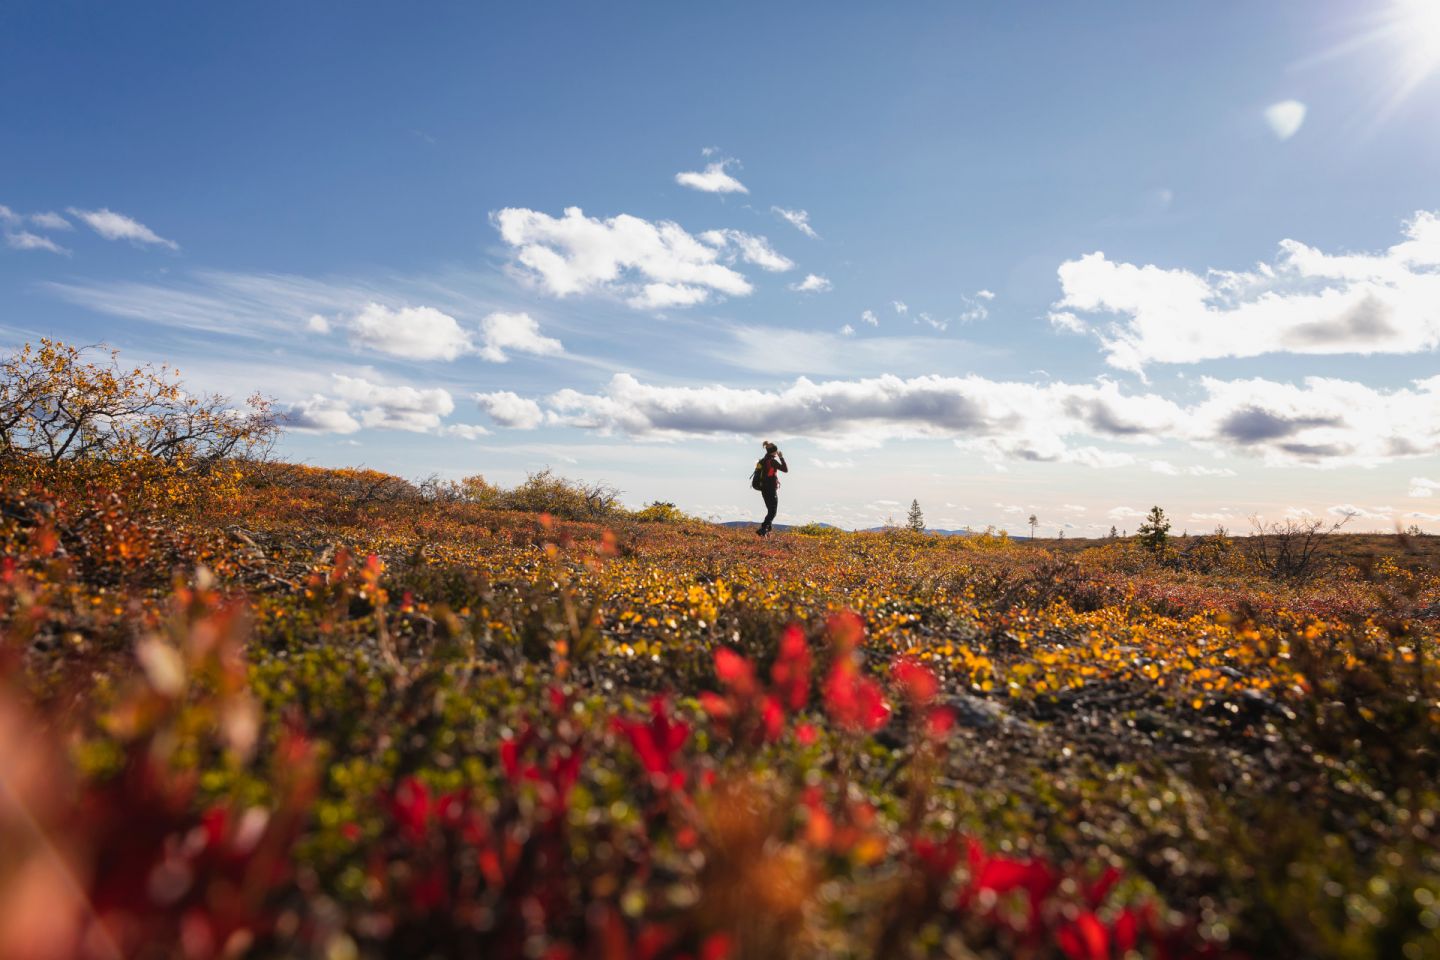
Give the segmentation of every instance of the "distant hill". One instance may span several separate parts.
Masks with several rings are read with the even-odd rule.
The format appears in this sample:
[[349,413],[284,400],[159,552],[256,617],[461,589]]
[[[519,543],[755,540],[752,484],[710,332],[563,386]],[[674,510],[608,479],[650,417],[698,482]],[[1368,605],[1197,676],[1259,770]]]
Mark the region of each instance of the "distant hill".
[[[972,531],[937,529],[926,528],[925,533],[944,536],[972,536],[976,534]],[[758,521],[741,521],[737,520],[720,522],[720,526],[739,529],[754,528],[758,526]],[[783,532],[795,529],[802,525],[774,524],[772,529]],[[882,526],[877,526],[857,531],[855,532],[883,532],[886,528]],[[813,525],[833,529],[843,529],[831,524],[821,522]]]

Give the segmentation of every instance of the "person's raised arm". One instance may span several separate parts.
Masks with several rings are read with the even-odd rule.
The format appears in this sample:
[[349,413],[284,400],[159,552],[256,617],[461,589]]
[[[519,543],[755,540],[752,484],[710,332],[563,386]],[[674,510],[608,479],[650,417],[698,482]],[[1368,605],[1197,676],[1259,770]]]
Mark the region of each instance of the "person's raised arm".
[[783,454],[777,450],[776,452],[777,464],[777,468],[782,472],[788,472],[788,467],[785,461]]

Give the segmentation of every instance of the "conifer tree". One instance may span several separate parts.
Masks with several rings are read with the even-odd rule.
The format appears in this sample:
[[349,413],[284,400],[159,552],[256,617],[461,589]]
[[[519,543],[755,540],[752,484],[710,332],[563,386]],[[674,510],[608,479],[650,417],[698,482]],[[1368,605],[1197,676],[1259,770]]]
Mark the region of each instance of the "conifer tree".
[[912,531],[921,532],[925,531],[925,524],[922,512],[917,499],[912,499],[912,503],[908,513],[907,522],[907,528]]
[[1154,506],[1147,516],[1144,523],[1137,529],[1137,533],[1146,549],[1153,553],[1160,553],[1164,551],[1167,544],[1171,523],[1160,506]]

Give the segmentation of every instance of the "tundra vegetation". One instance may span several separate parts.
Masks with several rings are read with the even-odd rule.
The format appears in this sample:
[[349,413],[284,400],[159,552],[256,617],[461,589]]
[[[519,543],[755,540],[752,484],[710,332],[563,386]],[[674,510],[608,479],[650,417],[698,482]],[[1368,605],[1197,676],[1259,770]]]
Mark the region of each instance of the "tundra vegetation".
[[[21,958],[416,957],[670,958],[913,957],[1440,957],[1438,572],[1432,538],[1321,536],[1307,529],[1167,539],[1158,514],[1139,539],[1017,543],[1002,533],[946,538],[904,528],[854,534],[816,525],[767,540],[689,518],[666,502],[627,512],[612,489],[538,473],[515,489],[274,463],[262,457],[278,425],[261,400],[241,415],[217,398],[194,399],[163,373],[126,370],[49,343],[7,361],[0,490],[0,956]],[[61,450],[60,422],[83,420],[85,389],[100,393],[76,442]]]

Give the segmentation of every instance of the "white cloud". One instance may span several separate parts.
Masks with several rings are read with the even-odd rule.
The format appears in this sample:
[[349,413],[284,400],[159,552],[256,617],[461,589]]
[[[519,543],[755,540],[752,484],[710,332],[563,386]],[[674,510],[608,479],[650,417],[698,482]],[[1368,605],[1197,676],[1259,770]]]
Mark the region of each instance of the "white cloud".
[[[738,230],[726,229],[706,231],[698,236],[700,240],[720,250],[724,250],[728,248],[746,262],[753,264],[771,272],[783,272],[791,269],[796,265],[792,261],[775,251],[765,237],[749,234]],[[726,261],[734,263],[733,255]]]
[[1378,390],[1356,382],[1317,377],[1303,379],[1301,386],[1258,379],[1223,381],[1203,377],[1200,384],[1209,397],[1187,411],[1186,437],[1204,445],[1261,456],[1271,463],[1295,462],[1322,465],[1360,464],[1367,465],[1440,452],[1440,379],[1439,375],[1394,390]]
[[1147,515],[1145,511],[1126,506],[1117,506],[1107,511],[1107,517],[1113,520],[1121,520],[1129,518],[1141,518]]
[[811,458],[810,463],[818,469],[827,470],[840,470],[853,469],[856,462],[852,459],[831,459]]
[[470,334],[461,327],[455,318],[435,308],[426,306],[393,309],[376,302],[371,302],[349,319],[347,324],[353,342],[389,355],[416,360],[452,360],[475,349]]
[[[1111,467],[1135,465],[1135,454],[1095,443],[1145,445],[1166,441],[1187,443],[1203,451],[1244,454],[1270,463],[1319,466],[1368,465],[1440,453],[1440,376],[1386,392],[1348,381],[1312,377],[1297,385],[1263,380],[1200,380],[1205,396],[1186,407],[1154,394],[1122,392],[1118,384],[1103,379],[1091,384],[1003,382],[978,377],[894,376],[816,382],[803,377],[779,391],[749,390],[718,386],[674,387],[643,384],[631,375],[619,374],[598,394],[565,389],[546,397],[547,421],[601,432],[664,439],[709,435],[779,435],[808,437],[829,448],[875,447],[890,439],[949,438],[997,463],[1009,459]],[[1229,468],[1197,467],[1184,471],[1195,476],[1229,476]],[[530,425],[541,422],[537,406]],[[1167,464],[1160,471],[1180,470]]]
[[809,222],[809,213],[802,209],[792,210],[773,205],[771,210],[792,225],[803,234],[813,239],[818,239],[818,235]]
[[42,212],[28,216],[31,222],[45,229],[66,231],[74,229],[69,221],[57,213],[53,212]]
[[17,224],[22,222],[23,218],[6,205],[0,204],[0,223],[9,224]]
[[847,323],[840,328],[840,332],[842,336],[851,337],[856,333],[855,328],[851,325]]
[[442,419],[455,409],[449,392],[441,388],[424,388],[376,383],[362,377],[332,374],[332,389],[326,393],[319,393],[282,411],[288,427],[305,432],[350,434],[366,427],[425,433],[441,432]]
[[737,193],[748,194],[748,190],[740,181],[728,173],[726,167],[733,161],[723,160],[707,164],[703,172],[690,171],[677,173],[674,177],[676,184],[704,192],[715,193]]
[[982,289],[976,292],[976,297],[986,300],[994,300],[996,296],[993,292],[987,289]]
[[335,374],[333,378],[337,396],[359,411],[359,419],[364,426],[418,432],[432,432],[440,428],[441,419],[454,411],[454,402],[449,392],[442,388],[419,388],[406,385],[397,386],[378,384],[362,378]]
[[1293,99],[1278,102],[1267,107],[1264,112],[1264,118],[1276,137],[1282,141],[1287,140],[1296,134],[1303,124],[1308,110],[1304,103]]
[[[624,214],[605,220],[587,217],[579,207],[569,207],[561,218],[522,208],[506,208],[491,216],[503,240],[516,250],[516,261],[544,291],[558,297],[601,292],[619,296],[639,308],[692,305],[706,301],[713,295],[746,296],[754,289],[746,277],[721,260],[730,247],[728,233],[724,247],[706,243],[671,221],[652,222]],[[740,256],[760,256],[759,247],[740,245]]]
[[483,426],[474,424],[454,424],[443,427],[441,434],[448,436],[455,436],[469,440],[474,440],[491,434],[491,431]]
[[563,347],[559,339],[541,336],[538,323],[526,313],[505,313],[497,312],[486,316],[481,323],[483,345],[479,352],[485,360],[502,363],[507,361],[506,350],[537,355],[552,355],[562,353]]
[[7,246],[19,250],[41,250],[62,255],[70,255],[70,250],[60,246],[49,238],[26,231],[22,230],[15,232],[6,232],[5,237]]
[[1440,481],[1433,480],[1422,477],[1412,477],[1409,482],[1409,489],[1407,495],[1412,498],[1426,498],[1434,496],[1436,491],[1440,489]]
[[1094,329],[1112,366],[1139,372],[1148,363],[1190,363],[1222,357],[1249,357],[1268,353],[1335,354],[1417,353],[1440,346],[1440,215],[1421,211],[1405,226],[1406,239],[1377,254],[1327,254],[1293,240],[1282,241],[1277,259],[1247,272],[1210,271],[1203,276],[1185,270],[1110,261],[1099,251],[1062,264],[1058,271],[1064,297],[1053,305],[1050,320],[1056,327],[1079,332],[1093,329],[1075,314],[1108,314],[1117,321]]
[[1325,512],[1329,515],[1346,519],[1361,519],[1385,521],[1391,521],[1393,510],[1387,507],[1378,507],[1371,509],[1347,503],[1329,507]]
[[873,327],[878,327],[879,322],[876,314],[871,310],[866,309],[862,313],[860,319],[865,323]]
[[896,313],[900,315],[904,315],[908,313],[908,306],[904,301],[896,300],[891,302]]
[[306,432],[348,434],[359,431],[362,424],[349,412],[349,406],[345,401],[316,394],[308,400],[289,408],[281,414],[288,428]]
[[791,285],[791,289],[799,292],[810,293],[826,292],[832,289],[831,281],[826,277],[815,274],[807,274],[803,280]]
[[1168,461],[1160,460],[1150,461],[1150,469],[1157,474],[1172,476],[1179,475],[1180,470]]
[[70,207],[67,212],[84,222],[99,235],[108,240],[128,240],[135,244],[164,246],[174,250],[180,249],[176,243],[158,235],[148,227],[134,219],[106,208],[88,211]]
[[533,400],[521,397],[510,391],[498,391],[487,393],[476,393],[471,396],[480,408],[489,415],[494,422],[500,426],[516,429],[533,429],[543,423],[545,418],[539,404]]
[[722,434],[810,436],[830,447],[857,448],[905,437],[940,437],[958,440],[988,456],[1045,461],[1067,461],[1102,466],[1129,462],[1129,455],[1086,446],[1072,447],[1065,438],[1078,435],[1144,443],[1180,416],[1179,408],[1155,396],[1126,397],[1115,384],[1038,386],[978,378],[917,377],[908,380],[893,376],[816,383],[802,377],[781,391],[746,390],[727,387],[670,387],[645,385],[628,374],[618,374],[601,395],[562,390],[546,399],[558,423],[604,432],[661,438]]
[[331,326],[330,322],[325,316],[318,314],[313,314],[307,319],[306,324],[307,329],[313,332],[321,334],[326,334],[330,332]]
[[1191,519],[1214,522],[1218,524],[1223,524],[1234,521],[1235,515],[1227,510],[1213,512],[1193,512],[1188,516]]

